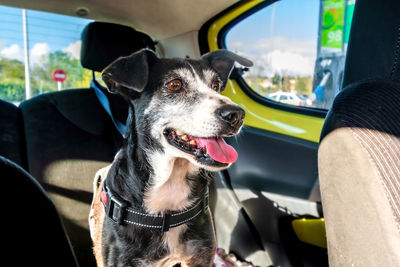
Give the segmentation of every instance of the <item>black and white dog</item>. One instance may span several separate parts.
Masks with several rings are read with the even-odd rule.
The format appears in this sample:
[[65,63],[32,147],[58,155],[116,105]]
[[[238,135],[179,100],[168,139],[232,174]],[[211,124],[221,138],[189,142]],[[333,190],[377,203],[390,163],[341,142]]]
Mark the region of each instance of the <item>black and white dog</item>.
[[99,266],[211,266],[216,246],[211,217],[208,207],[208,185],[210,181],[209,171],[218,171],[226,168],[237,159],[237,152],[221,138],[236,135],[242,128],[245,111],[226,97],[219,94],[225,87],[235,62],[248,66],[252,65],[251,61],[226,50],[218,50],[202,56],[200,60],[184,59],[160,59],[150,50],[142,50],[127,57],[120,58],[107,67],[103,72],[102,77],[110,91],[119,93],[127,99],[130,105],[126,136],[123,145],[106,174],[99,174],[103,178],[95,177],[95,191],[90,218],[91,231],[96,259]]

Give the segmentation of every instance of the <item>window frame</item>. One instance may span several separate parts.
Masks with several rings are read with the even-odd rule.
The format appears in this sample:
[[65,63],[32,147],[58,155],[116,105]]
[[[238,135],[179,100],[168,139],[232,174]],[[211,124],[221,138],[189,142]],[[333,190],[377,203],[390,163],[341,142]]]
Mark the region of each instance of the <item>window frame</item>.
[[[230,79],[235,80],[244,93],[256,102],[262,105],[272,108],[299,114],[315,117],[321,118],[325,118],[328,112],[328,110],[317,108],[308,107],[300,106],[295,106],[278,102],[267,98],[263,97],[255,92],[246,82],[242,76],[238,75]],[[226,24],[222,28],[218,33],[217,38],[217,44],[220,49],[227,49],[226,44],[226,37],[230,30],[236,25],[253,14],[279,1],[280,0],[267,0],[257,5],[238,16]],[[204,25],[205,31],[209,30],[207,25],[208,25],[221,16],[226,13],[224,12],[211,20]],[[321,1],[316,0],[321,6]],[[201,51],[203,53],[204,51],[204,47]],[[235,4],[232,8],[236,8]],[[209,50],[208,45],[207,46],[207,50]],[[230,7],[227,11],[231,10]],[[200,44],[203,46],[203,43]]]

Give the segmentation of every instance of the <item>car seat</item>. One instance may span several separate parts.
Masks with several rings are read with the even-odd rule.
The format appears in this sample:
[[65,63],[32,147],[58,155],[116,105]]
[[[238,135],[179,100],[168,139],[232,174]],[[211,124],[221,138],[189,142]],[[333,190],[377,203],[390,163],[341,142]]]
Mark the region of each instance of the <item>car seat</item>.
[[322,132],[318,155],[320,186],[326,225],[329,262],[330,266],[400,266],[400,57],[400,2],[393,0],[376,1],[365,0],[356,2],[349,43],[344,76],[344,89],[336,98],[326,118]]
[[26,162],[24,150],[24,143],[22,129],[22,120],[21,113],[17,106],[12,103],[2,100],[0,100],[0,120],[1,124],[0,131],[0,155],[14,162],[23,167],[26,167]]
[[2,209],[4,216],[2,222],[2,227],[3,231],[2,240],[3,245],[2,252],[4,264],[15,266],[78,266],[68,238],[65,233],[60,217],[53,203],[38,182],[17,164],[1,156],[0,157],[0,171],[3,177],[2,182],[3,193],[2,197],[6,204]]

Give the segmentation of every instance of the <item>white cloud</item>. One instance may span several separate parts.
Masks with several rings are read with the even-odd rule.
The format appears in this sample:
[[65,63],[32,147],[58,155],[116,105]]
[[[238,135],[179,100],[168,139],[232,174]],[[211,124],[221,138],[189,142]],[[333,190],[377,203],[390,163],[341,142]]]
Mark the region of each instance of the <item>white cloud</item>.
[[239,41],[238,41],[231,43],[229,46],[229,47],[231,50],[235,50],[243,47],[244,43],[243,45],[243,42]]
[[69,53],[76,59],[80,59],[80,54],[82,42],[79,40],[73,43],[70,43],[68,47],[64,48],[63,51]]
[[275,50],[280,50],[286,52],[301,54],[305,56],[311,56],[316,57],[317,42],[314,40],[301,40],[280,36],[267,39],[261,39],[251,47],[254,49],[259,51],[268,52]]
[[295,52],[291,52],[279,50],[275,50],[261,56],[265,63],[270,66],[270,72],[271,70],[270,77],[273,73],[277,73],[287,75],[294,75],[305,76],[312,75],[314,70],[315,58],[309,57]]
[[2,56],[11,59],[16,59],[22,61],[24,60],[23,50],[20,46],[16,44],[13,44],[9,46],[4,48],[0,51],[0,56]]
[[[41,56],[50,53],[50,46],[46,43],[37,43],[30,49],[29,54],[30,58],[30,64],[31,66],[39,62]],[[4,48],[0,51],[0,56],[2,56],[11,59],[16,59],[22,62],[24,62],[24,52],[22,47],[16,44],[13,44],[9,46]]]
[[261,39],[253,45],[243,46],[242,48],[245,56],[254,61],[255,67],[250,69],[250,73],[259,74],[270,76],[274,75],[275,73],[287,75],[293,75],[306,76],[313,75],[317,49],[317,43],[313,40],[303,40],[293,39],[286,37],[279,36],[267,39]]
[[39,63],[40,59],[42,56],[50,53],[50,47],[48,43],[36,43],[30,50],[30,65],[32,66],[38,63]]
[[8,41],[7,39],[1,38],[0,39],[0,51],[4,49],[5,48]]

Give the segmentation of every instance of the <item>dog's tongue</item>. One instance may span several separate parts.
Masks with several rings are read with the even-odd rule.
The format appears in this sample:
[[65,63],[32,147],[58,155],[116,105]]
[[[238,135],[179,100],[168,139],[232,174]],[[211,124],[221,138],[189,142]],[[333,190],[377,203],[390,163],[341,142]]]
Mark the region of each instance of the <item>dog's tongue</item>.
[[216,138],[200,138],[196,137],[195,139],[199,147],[206,147],[207,151],[207,152],[210,156],[210,157],[216,161],[223,163],[232,163],[236,161],[238,157],[238,155],[235,149],[231,146],[226,143],[223,138],[220,137]]

